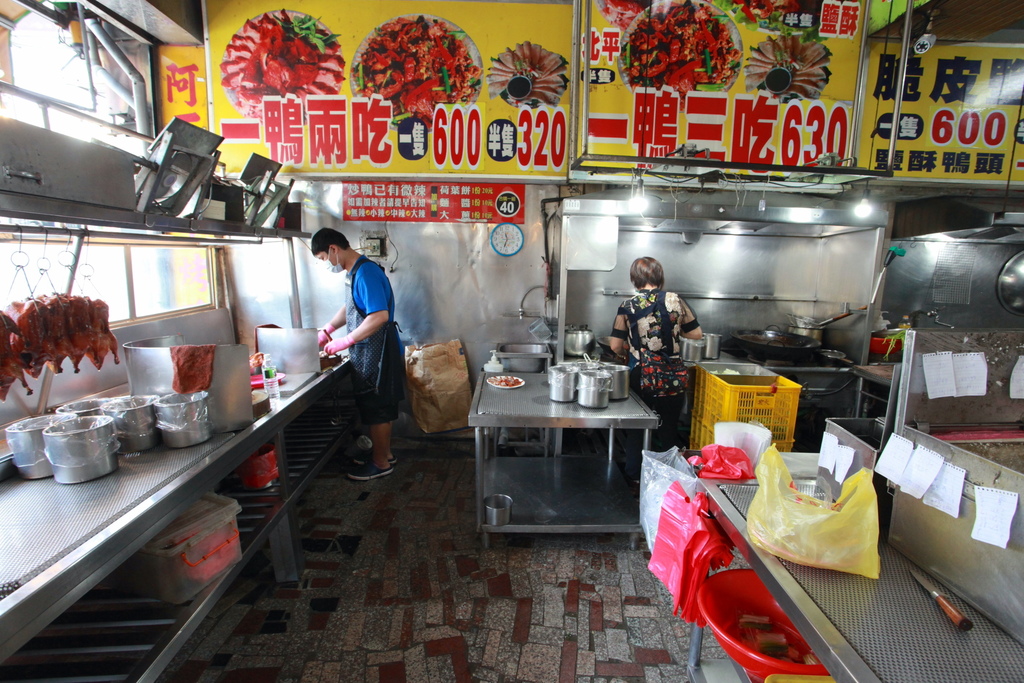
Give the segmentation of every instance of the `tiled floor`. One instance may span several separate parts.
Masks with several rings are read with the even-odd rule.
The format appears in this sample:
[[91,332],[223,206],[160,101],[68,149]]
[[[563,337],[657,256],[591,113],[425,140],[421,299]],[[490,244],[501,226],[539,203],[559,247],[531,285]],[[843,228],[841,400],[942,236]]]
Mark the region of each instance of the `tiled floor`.
[[[329,464],[308,491],[300,510],[306,569],[299,584],[275,584],[269,562],[260,555],[206,619],[161,679],[165,683],[260,683],[267,681],[318,683],[360,681],[446,683],[454,681],[537,682],[685,681],[689,626],[671,614],[671,596],[646,568],[649,552],[629,549],[627,535],[493,535],[491,549],[482,549],[474,529],[474,466],[470,440],[396,443],[397,469],[391,477],[360,484],[343,479],[344,459]],[[705,658],[724,658],[710,634],[703,645]]]

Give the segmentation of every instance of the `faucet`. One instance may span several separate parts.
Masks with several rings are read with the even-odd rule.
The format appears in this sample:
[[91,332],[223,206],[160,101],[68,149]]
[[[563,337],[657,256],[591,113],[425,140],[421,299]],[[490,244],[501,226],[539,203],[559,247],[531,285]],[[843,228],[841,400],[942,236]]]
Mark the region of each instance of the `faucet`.
[[535,290],[539,289],[543,289],[546,285],[538,285],[530,288],[526,291],[521,299],[518,310],[519,319],[523,318],[525,313],[524,308],[525,300],[529,293]]
[[924,316],[933,318],[936,325],[942,326],[953,329],[955,325],[940,321],[938,318],[941,310],[933,309],[928,311],[920,310],[921,309],[913,311],[910,315],[913,329],[918,327],[919,317],[923,314]]

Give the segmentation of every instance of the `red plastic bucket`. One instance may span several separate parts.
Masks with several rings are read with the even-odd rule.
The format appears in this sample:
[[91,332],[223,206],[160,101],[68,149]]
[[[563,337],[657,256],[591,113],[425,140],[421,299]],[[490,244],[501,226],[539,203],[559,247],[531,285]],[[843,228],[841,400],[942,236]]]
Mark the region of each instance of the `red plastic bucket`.
[[739,626],[739,617],[745,614],[769,617],[775,630],[785,634],[787,642],[802,656],[813,652],[752,569],[740,569],[719,572],[707,578],[699,590],[697,596],[698,606],[724,651],[745,670],[753,683],[762,683],[767,676],[774,674],[828,675],[827,669],[821,665],[798,664],[781,660],[757,651],[745,638]]

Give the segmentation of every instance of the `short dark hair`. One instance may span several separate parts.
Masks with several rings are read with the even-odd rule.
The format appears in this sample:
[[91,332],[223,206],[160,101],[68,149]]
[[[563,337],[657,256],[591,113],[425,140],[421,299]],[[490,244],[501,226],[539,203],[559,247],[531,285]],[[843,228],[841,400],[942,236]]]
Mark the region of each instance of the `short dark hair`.
[[652,285],[659,289],[664,287],[664,271],[662,265],[654,257],[640,257],[633,262],[630,268],[630,279],[635,288],[640,289],[648,285]]
[[311,252],[315,255],[329,250],[329,246],[336,245],[343,249],[350,249],[350,244],[346,237],[338,231],[330,228],[322,228],[313,235],[310,245]]

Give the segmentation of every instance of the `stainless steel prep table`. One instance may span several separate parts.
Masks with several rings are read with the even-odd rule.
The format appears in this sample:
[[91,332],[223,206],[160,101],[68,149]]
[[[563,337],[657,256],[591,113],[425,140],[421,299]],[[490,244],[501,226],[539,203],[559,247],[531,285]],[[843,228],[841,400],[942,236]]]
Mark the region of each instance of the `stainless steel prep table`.
[[[550,401],[546,374],[516,374],[526,382],[523,387],[503,390],[487,383],[485,378],[501,373],[480,373],[469,415],[469,425],[476,429],[476,498],[477,524],[485,548],[489,541],[488,532],[515,533],[556,533],[603,532],[631,533],[635,542],[640,532],[638,505],[611,457],[614,429],[644,429],[644,448],[649,446],[650,430],[658,426],[658,416],[633,394],[624,400],[610,402],[606,409],[591,409],[576,404]],[[553,457],[496,457],[493,429],[525,427],[554,428],[589,428],[609,430],[609,455],[607,459],[557,454]],[[484,498],[493,493],[505,493],[513,498],[510,524],[499,526],[484,524]]]
[[251,555],[269,541],[278,581],[298,580],[303,559],[294,508],[299,495],[338,446],[334,444],[297,478],[291,475],[283,437],[284,429],[336,386],[349,369],[343,365],[328,371],[296,391],[291,398],[282,398],[277,408],[239,432],[214,435],[208,442],[176,450],[162,445],[143,453],[119,457],[119,470],[104,477],[75,485],[60,485],[52,479],[26,481],[14,478],[0,483],[0,499],[4,511],[0,524],[0,659],[6,659],[205,493],[213,488],[265,442],[275,442],[280,473],[277,499],[245,549],[242,561],[194,600],[189,614],[180,620],[159,650],[155,648],[142,662],[142,674],[132,679],[152,680],[206,613]]
[[[1009,683],[1020,681],[1024,670],[1024,647],[993,623],[950,592],[946,596],[975,623],[969,632],[958,631],[907,571],[913,564],[885,543],[880,543],[881,571],[879,580],[789,563],[751,545],[746,533],[746,514],[757,488],[756,484],[701,480],[708,493],[712,513],[838,683],[899,683],[937,681],[945,683]],[[712,680],[693,665],[698,663],[691,648],[691,681]],[[695,628],[694,639],[699,654],[700,630]]]

